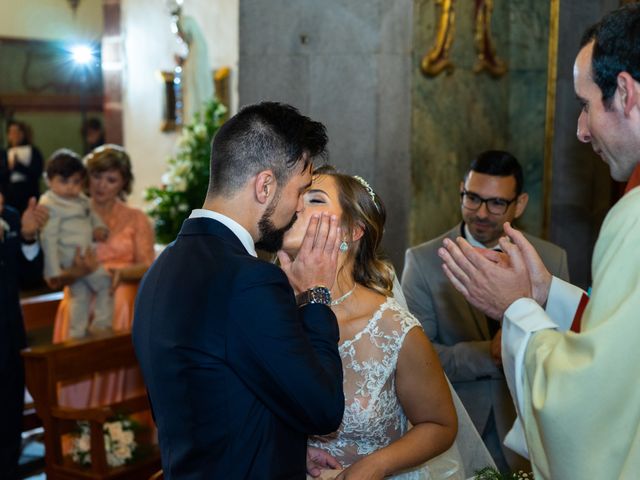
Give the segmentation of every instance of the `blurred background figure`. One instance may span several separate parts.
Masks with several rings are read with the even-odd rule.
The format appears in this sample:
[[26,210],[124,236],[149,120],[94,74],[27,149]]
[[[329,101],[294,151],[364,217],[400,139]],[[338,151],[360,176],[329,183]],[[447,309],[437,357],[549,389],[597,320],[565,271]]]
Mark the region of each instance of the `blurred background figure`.
[[105,143],[105,135],[103,126],[101,120],[95,117],[90,117],[85,120],[81,128],[81,135],[83,140],[84,152],[86,154]]
[[14,120],[10,120],[7,125],[7,151],[0,156],[0,184],[3,188],[5,203],[15,208],[21,213],[26,209],[30,197],[40,198],[40,181],[43,170],[43,158],[41,152],[32,143],[31,129],[26,123]]
[[48,214],[45,208],[37,206],[33,198],[21,218],[16,210],[5,204],[1,188],[0,191],[0,377],[2,381],[2,393],[0,397],[0,478],[11,480],[18,478],[17,470],[21,447],[22,415],[24,396],[24,367],[19,351],[26,346],[25,330],[19,300],[19,289],[23,280],[40,273],[42,266],[42,256],[36,240],[37,232],[46,222]]

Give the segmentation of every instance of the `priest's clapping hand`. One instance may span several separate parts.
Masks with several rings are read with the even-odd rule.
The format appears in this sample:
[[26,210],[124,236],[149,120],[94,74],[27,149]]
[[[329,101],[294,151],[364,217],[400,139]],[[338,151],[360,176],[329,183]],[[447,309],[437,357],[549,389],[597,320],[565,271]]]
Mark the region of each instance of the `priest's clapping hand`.
[[460,291],[469,302],[492,318],[501,319],[505,310],[516,300],[523,297],[532,297],[542,305],[546,302],[551,281],[551,277],[534,248],[521,233],[512,228],[509,223],[505,223],[505,233],[509,236],[500,239],[500,247],[508,257],[508,261],[497,252],[480,253],[465,240],[459,237],[455,243],[449,239],[444,240],[444,247],[439,249],[439,255],[444,261],[443,270],[456,289]]

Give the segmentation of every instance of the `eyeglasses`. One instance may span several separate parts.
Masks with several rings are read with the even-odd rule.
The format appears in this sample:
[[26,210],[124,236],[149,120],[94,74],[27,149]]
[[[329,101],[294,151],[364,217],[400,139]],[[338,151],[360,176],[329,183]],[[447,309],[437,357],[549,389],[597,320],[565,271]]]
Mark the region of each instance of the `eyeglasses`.
[[518,197],[517,196],[510,200],[497,197],[491,198],[484,198],[474,193],[464,190],[460,193],[461,201],[463,207],[473,211],[479,210],[483,203],[485,203],[489,213],[496,215],[501,215],[505,214],[510,205],[516,201]]

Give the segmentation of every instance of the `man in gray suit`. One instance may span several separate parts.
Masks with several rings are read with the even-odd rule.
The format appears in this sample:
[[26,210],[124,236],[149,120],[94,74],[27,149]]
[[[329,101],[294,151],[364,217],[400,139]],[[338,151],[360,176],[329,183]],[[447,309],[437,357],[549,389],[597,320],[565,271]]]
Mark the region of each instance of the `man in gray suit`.
[[[501,471],[529,469],[527,461],[502,445],[502,441],[517,417],[501,366],[501,331],[499,321],[489,318],[466,302],[463,296],[456,290],[443,273],[441,260],[437,253],[445,238],[463,237],[477,248],[498,249],[498,240],[503,234],[503,223],[512,222],[523,214],[528,201],[528,195],[524,193],[522,168],[515,157],[504,151],[486,151],[474,159],[460,187],[462,222],[437,238],[407,250],[402,281],[402,287],[410,310],[421,322],[425,331],[437,350],[444,369]],[[559,247],[536,237],[525,235],[537,250],[552,275],[568,280],[567,253]]]

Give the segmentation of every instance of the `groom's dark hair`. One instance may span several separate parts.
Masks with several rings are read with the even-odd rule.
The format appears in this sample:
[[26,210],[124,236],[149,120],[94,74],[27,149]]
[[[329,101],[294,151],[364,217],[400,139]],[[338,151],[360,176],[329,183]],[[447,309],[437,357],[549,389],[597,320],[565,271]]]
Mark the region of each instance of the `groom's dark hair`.
[[289,105],[273,102],[263,102],[244,107],[219,129],[212,142],[208,196],[229,195],[242,188],[251,177],[266,169],[272,169],[276,180],[282,185],[288,181],[298,162],[303,161],[305,167],[317,157],[326,157],[327,134],[323,124],[299,113],[297,109]]

